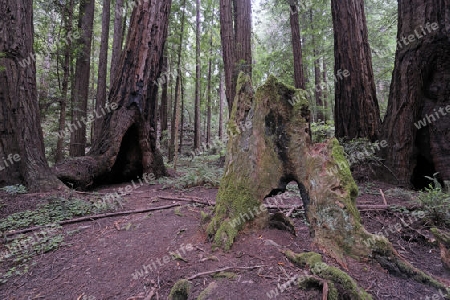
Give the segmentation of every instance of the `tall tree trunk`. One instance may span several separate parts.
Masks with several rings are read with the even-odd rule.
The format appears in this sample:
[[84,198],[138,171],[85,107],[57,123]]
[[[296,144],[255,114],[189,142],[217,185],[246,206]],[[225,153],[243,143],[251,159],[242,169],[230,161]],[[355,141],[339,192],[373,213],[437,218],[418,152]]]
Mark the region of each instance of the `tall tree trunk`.
[[179,139],[180,118],[181,106],[182,82],[181,84],[182,78],[181,71],[180,73],[177,77],[177,81],[179,81],[178,85],[177,83],[178,88],[176,92],[176,103],[174,111],[174,122],[175,126],[174,139],[175,143],[174,144],[174,154],[173,165],[175,171],[177,167],[177,163],[179,155],[179,146],[180,144],[178,139]]
[[325,121],[323,104],[322,97],[321,75],[320,66],[320,59],[318,55],[317,45],[315,41],[315,35],[313,23],[314,19],[313,18],[313,11],[311,8],[309,12],[310,16],[310,20],[312,32],[312,42],[314,61],[314,89],[316,108],[316,121]]
[[293,49],[294,65],[294,83],[296,88],[305,89],[305,79],[303,71],[303,67],[302,48],[300,28],[298,15],[299,13],[297,0],[290,0],[290,18],[291,36],[291,40]]
[[24,0],[1,0],[0,5],[0,62],[0,156],[4,158],[0,161],[0,185],[16,183],[23,181],[30,191],[46,191],[57,188],[62,188],[63,184],[53,175],[46,161],[39,110],[37,99],[35,53],[33,51],[34,31],[33,24],[33,8],[32,1]]
[[85,155],[86,139],[86,121],[89,90],[90,70],[90,60],[92,36],[95,5],[95,0],[81,0],[80,5],[80,13],[78,25],[81,35],[77,44],[80,48],[77,58],[76,65],[74,84],[72,92],[72,100],[74,108],[72,112],[72,124],[77,124],[76,129],[71,132],[69,153],[72,157]]
[[[184,79],[181,75],[181,105],[180,116],[181,114],[180,123],[180,132],[179,137],[180,135],[179,142],[179,152],[182,153],[183,142],[184,134],[184,126],[185,120],[184,116],[185,104],[185,90]],[[181,70],[179,70],[180,75],[181,74]]]
[[226,94],[226,98],[228,105],[229,110],[229,114],[231,114],[232,107],[236,90],[236,82],[233,77],[234,77],[234,67],[236,59],[235,56],[235,43],[233,21],[233,13],[232,0],[220,0],[220,30],[221,34],[222,54],[224,65],[225,89]]
[[163,69],[162,73],[166,75],[162,85],[161,99],[160,114],[160,120],[161,132],[166,131],[168,127],[168,120],[167,116],[168,110],[167,112],[168,106],[167,108],[168,100],[168,84],[170,79],[171,81],[171,76],[169,76],[169,72],[168,57],[164,55],[163,62]]
[[175,144],[179,142],[176,138],[178,129],[179,129],[176,125],[176,117],[178,102],[180,99],[180,95],[177,93],[182,90],[180,89],[181,79],[181,72],[178,71],[181,69],[181,59],[183,43],[184,38],[185,18],[185,9],[186,0],[183,0],[182,8],[181,25],[179,39],[179,46],[177,56],[176,67],[177,73],[175,81],[175,94],[173,108],[173,112],[171,120],[171,140],[169,149],[169,153],[168,157],[170,162],[174,158],[175,152]]
[[[376,91],[372,67],[372,63],[370,47],[368,41],[367,28],[363,0],[354,0],[350,1],[332,0],[331,3],[334,33],[335,72],[337,79],[335,86],[335,137],[348,139],[361,138],[367,138],[374,141],[378,138],[381,123],[379,107],[376,96]],[[347,78],[344,77],[344,70],[348,70],[351,75]]]
[[328,113],[328,86],[327,69],[327,65],[325,59],[326,58],[323,58],[322,63],[322,78],[323,82],[322,97],[322,101],[324,109],[324,121],[326,121],[328,120],[330,116]]
[[206,144],[209,144],[211,141],[211,127],[212,111],[211,94],[212,66],[212,60],[213,48],[212,50],[213,44],[213,37],[211,32],[210,39],[210,47],[208,63],[208,71],[207,82],[208,80],[207,89],[207,118],[206,139]]
[[201,142],[201,133],[200,112],[200,97],[201,79],[200,56],[201,49],[200,48],[201,29],[200,18],[200,0],[196,0],[196,79],[195,92],[194,123],[194,150],[199,149]]
[[114,29],[113,44],[111,61],[110,72],[110,89],[114,82],[114,78],[117,72],[117,68],[119,64],[119,60],[121,56],[122,47],[123,41],[123,31],[124,25],[123,27],[124,17],[124,0],[116,0],[115,9]]
[[[63,69],[64,71],[62,83],[62,93],[60,103],[60,112],[58,128],[58,138],[57,142],[55,158],[55,162],[60,162],[64,157],[64,143],[66,120],[66,110],[68,99],[68,89],[70,77],[70,68],[72,57],[72,40],[68,39],[64,47],[64,58]],[[73,12],[73,0],[71,0],[65,5],[63,14],[65,31],[67,35],[72,32]]]
[[398,10],[398,39],[396,56],[387,111],[383,124],[382,139],[387,140],[388,148],[383,149],[383,155],[386,159],[386,163],[394,173],[400,183],[407,186],[411,184],[418,188],[422,188],[431,183],[423,177],[430,176],[439,171],[439,180],[450,180],[450,119],[448,115],[450,111],[450,87],[448,83],[450,78],[450,2],[435,0],[426,1],[414,0],[410,1],[400,0]]
[[222,72],[220,76],[219,91],[219,133],[218,131],[219,139],[222,140],[223,140],[223,126],[224,122],[223,120],[224,100],[226,99],[225,90],[225,77],[223,73]]
[[110,108],[104,114],[101,134],[94,142],[88,156],[75,158],[56,165],[54,169],[59,178],[80,188],[85,188],[97,184],[112,182],[120,182],[130,180],[148,180],[148,176],[141,179],[142,174],[153,173],[156,178],[167,174],[162,157],[156,146],[154,119],[157,85],[156,80],[160,77],[161,71],[164,46],[167,37],[168,17],[171,6],[171,0],[150,0],[139,2],[138,6],[133,10],[125,51],[121,54],[119,73],[109,95]]
[[[98,72],[98,76],[97,93],[95,105],[95,111],[99,112],[103,106],[104,107],[106,103],[107,93],[106,85],[107,83],[107,76],[108,54],[109,33],[110,15],[110,0],[103,0],[102,28],[101,43],[99,59]],[[101,123],[98,118],[94,123],[94,133],[92,137],[93,140],[97,139],[100,133],[101,129]]]
[[252,62],[251,41],[252,23],[251,4],[251,0],[233,0],[235,8],[234,25],[235,23],[235,55],[236,61],[235,72],[234,76],[236,81],[238,76],[241,71],[247,74],[252,75]]

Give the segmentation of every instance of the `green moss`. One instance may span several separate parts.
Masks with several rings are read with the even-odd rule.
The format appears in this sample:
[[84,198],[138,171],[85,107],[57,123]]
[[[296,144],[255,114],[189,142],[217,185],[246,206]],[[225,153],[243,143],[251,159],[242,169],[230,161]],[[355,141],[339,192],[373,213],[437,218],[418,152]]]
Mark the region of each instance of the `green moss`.
[[229,279],[231,280],[236,278],[237,276],[237,274],[232,272],[221,272],[216,274],[215,273],[214,278],[224,278]]
[[184,279],[177,281],[171,290],[168,299],[171,300],[187,300],[189,297],[192,286],[192,285],[188,280]]
[[337,139],[333,138],[330,142],[331,148],[331,157],[333,158],[333,162],[334,166],[338,166],[338,176],[345,190],[349,193],[350,199],[347,198],[348,203],[345,203],[347,209],[352,215],[359,224],[360,222],[360,216],[359,212],[356,208],[355,200],[358,195],[358,188],[352,176],[348,162],[345,156],[344,149],[339,143]]
[[438,242],[443,244],[446,247],[450,247],[450,234],[442,231],[437,228],[431,228],[431,230],[430,230],[436,238]]
[[306,266],[311,267],[309,266],[314,266],[319,263],[322,263],[322,258],[320,254],[313,252],[307,252],[299,254],[297,254],[290,250],[285,250],[284,253],[288,259],[292,261],[294,263],[302,268]]
[[208,287],[203,290],[199,295],[197,298],[197,300],[204,300],[209,299],[213,292],[218,286],[216,282],[211,282],[208,286]]

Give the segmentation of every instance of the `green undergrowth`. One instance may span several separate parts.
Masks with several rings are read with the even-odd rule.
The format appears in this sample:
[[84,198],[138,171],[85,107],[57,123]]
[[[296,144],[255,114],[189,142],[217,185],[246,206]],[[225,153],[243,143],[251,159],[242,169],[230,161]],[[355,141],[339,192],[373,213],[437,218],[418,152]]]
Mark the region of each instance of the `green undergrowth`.
[[208,156],[194,157],[193,161],[188,158],[180,159],[180,163],[177,168],[177,172],[182,175],[174,178],[169,177],[161,178],[157,182],[163,185],[163,188],[168,188],[173,187],[180,190],[183,189],[187,189],[199,186],[211,187],[215,188],[219,187],[220,181],[223,174],[223,168],[217,163],[220,159],[220,155],[212,155]]
[[99,213],[117,208],[117,204],[113,201],[107,201],[97,200],[87,201],[72,197],[67,198],[61,197],[52,197],[47,199],[46,203],[40,204],[36,209],[19,212],[12,214],[0,221],[0,233],[12,230],[16,230],[33,226],[43,226],[78,217],[93,214]]
[[428,179],[433,180],[433,184],[430,184],[424,191],[420,191],[416,201],[421,207],[421,208],[425,213],[425,220],[429,225],[434,226],[445,227],[450,229],[450,193],[445,191],[444,189],[436,178],[430,178]]

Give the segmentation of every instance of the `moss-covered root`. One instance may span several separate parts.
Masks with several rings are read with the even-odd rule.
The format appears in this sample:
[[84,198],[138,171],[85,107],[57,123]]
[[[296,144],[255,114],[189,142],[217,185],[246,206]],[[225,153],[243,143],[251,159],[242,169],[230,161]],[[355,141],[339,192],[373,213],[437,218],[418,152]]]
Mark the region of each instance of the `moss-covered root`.
[[431,231],[436,238],[439,244],[441,252],[441,260],[445,268],[449,269],[450,271],[450,234],[442,231],[436,228],[432,228]]
[[171,300],[186,300],[189,298],[192,285],[188,280],[184,279],[177,281],[171,290],[168,299]]
[[388,270],[390,274],[399,277],[407,278],[411,278],[420,283],[425,284],[438,289],[442,289],[446,290],[448,287],[431,276],[413,266],[407,261],[399,256],[399,255],[389,242],[385,239],[379,239],[372,247],[372,254],[375,260],[384,268]]
[[365,290],[358,286],[358,285],[353,278],[343,271],[335,267],[330,266],[322,261],[322,257],[319,253],[310,252],[299,254],[295,253],[289,250],[283,252],[289,260],[290,260],[295,264],[301,267],[308,267],[313,274],[331,283],[330,286],[337,287],[332,289],[328,296],[328,299],[338,299],[339,295],[335,294],[340,290],[345,291],[345,293],[349,295],[351,299],[358,300],[371,300],[372,298]]

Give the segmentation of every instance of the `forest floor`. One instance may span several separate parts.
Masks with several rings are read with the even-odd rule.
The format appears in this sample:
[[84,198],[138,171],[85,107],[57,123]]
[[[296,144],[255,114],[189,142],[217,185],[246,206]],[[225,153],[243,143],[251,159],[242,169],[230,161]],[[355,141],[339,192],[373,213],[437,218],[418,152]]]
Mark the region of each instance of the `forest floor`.
[[[79,300],[110,299],[167,299],[171,289],[178,280],[191,277],[192,288],[189,299],[196,299],[204,289],[204,299],[322,299],[322,289],[302,290],[293,283],[298,276],[309,272],[292,264],[279,250],[288,249],[298,253],[306,251],[322,252],[313,246],[302,211],[295,211],[291,216],[295,224],[296,236],[289,232],[271,228],[261,230],[247,229],[238,236],[230,252],[214,250],[205,232],[207,218],[205,213],[211,213],[214,206],[160,199],[194,197],[203,201],[215,201],[217,188],[197,187],[180,190],[166,187],[162,184],[142,185],[124,196],[121,211],[158,207],[179,203],[180,206],[143,213],[104,218],[65,225],[40,234],[28,233],[33,246],[45,238],[48,248],[41,248],[34,256],[24,259],[18,253],[30,250],[25,243],[12,255],[4,255],[14,251],[14,244],[6,247],[4,239],[0,245],[1,261],[0,272],[4,281],[0,286],[0,299],[75,299]],[[360,194],[356,203],[363,205],[379,205],[384,203],[379,189],[385,191],[387,203],[392,206],[388,210],[360,212],[365,229],[373,233],[384,232],[400,255],[417,267],[438,278],[450,281],[450,272],[443,269],[438,248],[423,222],[414,217],[405,207],[410,206],[412,194],[381,182],[360,183]],[[409,279],[396,277],[389,274],[375,262],[348,260],[348,273],[375,299],[443,299],[443,292]],[[15,212],[35,209],[44,203],[49,203],[49,195],[10,195],[0,191],[1,202],[0,221]],[[99,188],[94,194],[74,194],[78,197],[91,202],[102,193],[110,193],[126,187],[127,183]],[[292,194],[282,199],[285,205],[299,204],[300,198]],[[333,259],[324,254],[324,263],[339,267]],[[209,271],[218,271],[208,274],[200,274]]]

